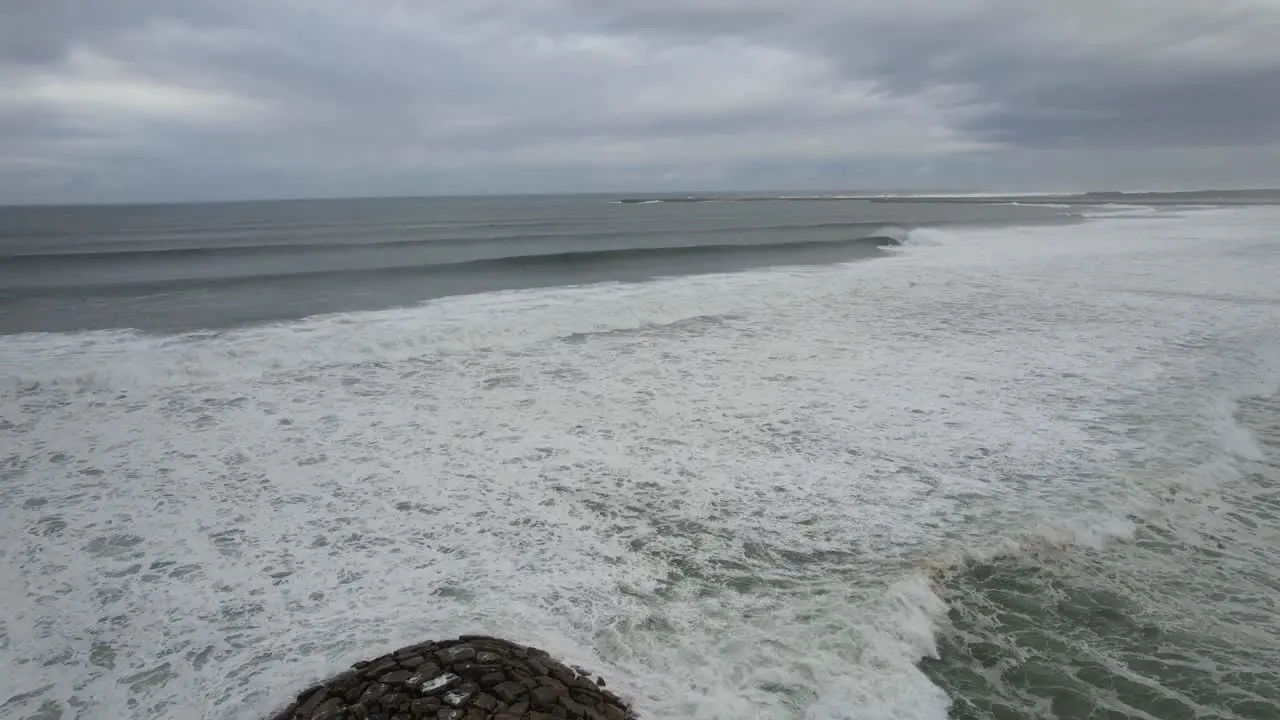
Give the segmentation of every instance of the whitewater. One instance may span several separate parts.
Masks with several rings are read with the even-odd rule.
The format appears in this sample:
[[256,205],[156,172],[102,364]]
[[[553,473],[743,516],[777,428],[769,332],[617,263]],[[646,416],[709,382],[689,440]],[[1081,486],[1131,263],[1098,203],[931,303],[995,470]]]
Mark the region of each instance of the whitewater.
[[[914,229],[872,260],[457,295],[410,306],[168,334],[120,328],[0,336],[0,716],[20,718],[264,718],[302,688],[364,658],[425,639],[478,631],[512,638],[597,670],[645,717],[865,719],[973,717],[1276,717],[1280,693],[1280,337],[1280,208],[1090,209],[1078,224]],[[1070,611],[1114,596],[1113,612],[1157,633],[1156,649],[1138,651]],[[1063,631],[1032,646],[1010,607],[1041,628],[1063,622]],[[1014,567],[1043,579],[1030,587],[982,585]],[[1181,674],[1157,676],[1132,658],[1160,661],[1173,652]],[[1025,680],[1030,660],[1075,685]],[[1112,675],[1091,681],[1082,653]]]

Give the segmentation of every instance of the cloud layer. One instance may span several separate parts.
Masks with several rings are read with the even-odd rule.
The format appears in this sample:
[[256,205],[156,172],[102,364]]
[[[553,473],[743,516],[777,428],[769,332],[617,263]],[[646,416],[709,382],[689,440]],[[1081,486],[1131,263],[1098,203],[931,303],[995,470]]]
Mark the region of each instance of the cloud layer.
[[469,0],[364,0],[0,0],[0,202],[157,200],[287,196],[620,190],[942,187],[981,189],[1280,185],[1280,5],[1271,0],[1082,0],[1029,3],[1010,0],[770,1],[760,0]]

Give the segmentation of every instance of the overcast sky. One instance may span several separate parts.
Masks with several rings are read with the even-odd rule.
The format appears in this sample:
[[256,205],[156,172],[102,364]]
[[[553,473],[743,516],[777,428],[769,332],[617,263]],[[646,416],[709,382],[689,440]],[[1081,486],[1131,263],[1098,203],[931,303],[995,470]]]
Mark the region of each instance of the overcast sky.
[[122,201],[317,196],[705,189],[1091,189],[1280,186],[1280,0],[333,0],[0,0],[0,202]]

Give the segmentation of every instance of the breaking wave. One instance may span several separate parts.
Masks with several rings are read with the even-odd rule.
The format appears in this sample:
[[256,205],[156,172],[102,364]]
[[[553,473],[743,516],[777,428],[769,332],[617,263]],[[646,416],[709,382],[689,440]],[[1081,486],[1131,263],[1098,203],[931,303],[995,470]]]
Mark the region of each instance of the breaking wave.
[[[359,262],[287,269],[278,264],[266,267],[242,263],[222,273],[191,276],[109,280],[105,282],[59,282],[11,286],[6,297],[79,297],[85,294],[131,296],[139,293],[180,291],[191,288],[227,288],[247,285],[276,284],[290,280],[354,282],[396,278],[443,276],[449,277],[509,275],[515,273],[586,273],[621,270],[643,273],[650,269],[654,275],[680,274],[681,264],[693,261],[715,261],[708,268],[725,268],[771,264],[813,264],[872,257],[879,248],[912,244],[929,245],[936,231],[885,228],[872,234],[841,239],[763,243],[721,243],[516,254],[472,259],[385,264],[376,253],[368,256],[362,268]],[[83,257],[97,262],[207,258],[259,253],[263,248],[191,248],[99,254],[30,255],[9,259],[17,265],[52,265]]]

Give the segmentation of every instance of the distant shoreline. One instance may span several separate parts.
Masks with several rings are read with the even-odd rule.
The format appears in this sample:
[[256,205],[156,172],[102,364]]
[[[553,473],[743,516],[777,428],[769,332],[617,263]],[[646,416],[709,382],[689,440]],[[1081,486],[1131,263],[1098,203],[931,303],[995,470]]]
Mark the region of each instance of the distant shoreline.
[[856,201],[885,203],[1007,204],[1007,203],[1086,205],[1113,204],[1170,205],[1205,204],[1222,205],[1280,205],[1280,189],[1257,189],[1253,190],[1215,190],[1156,192],[1130,192],[1114,191],[1056,194],[980,194],[953,195],[947,194],[923,195],[880,194],[820,195],[763,195],[642,196],[623,197],[612,202],[620,204],[787,202],[839,202]]

